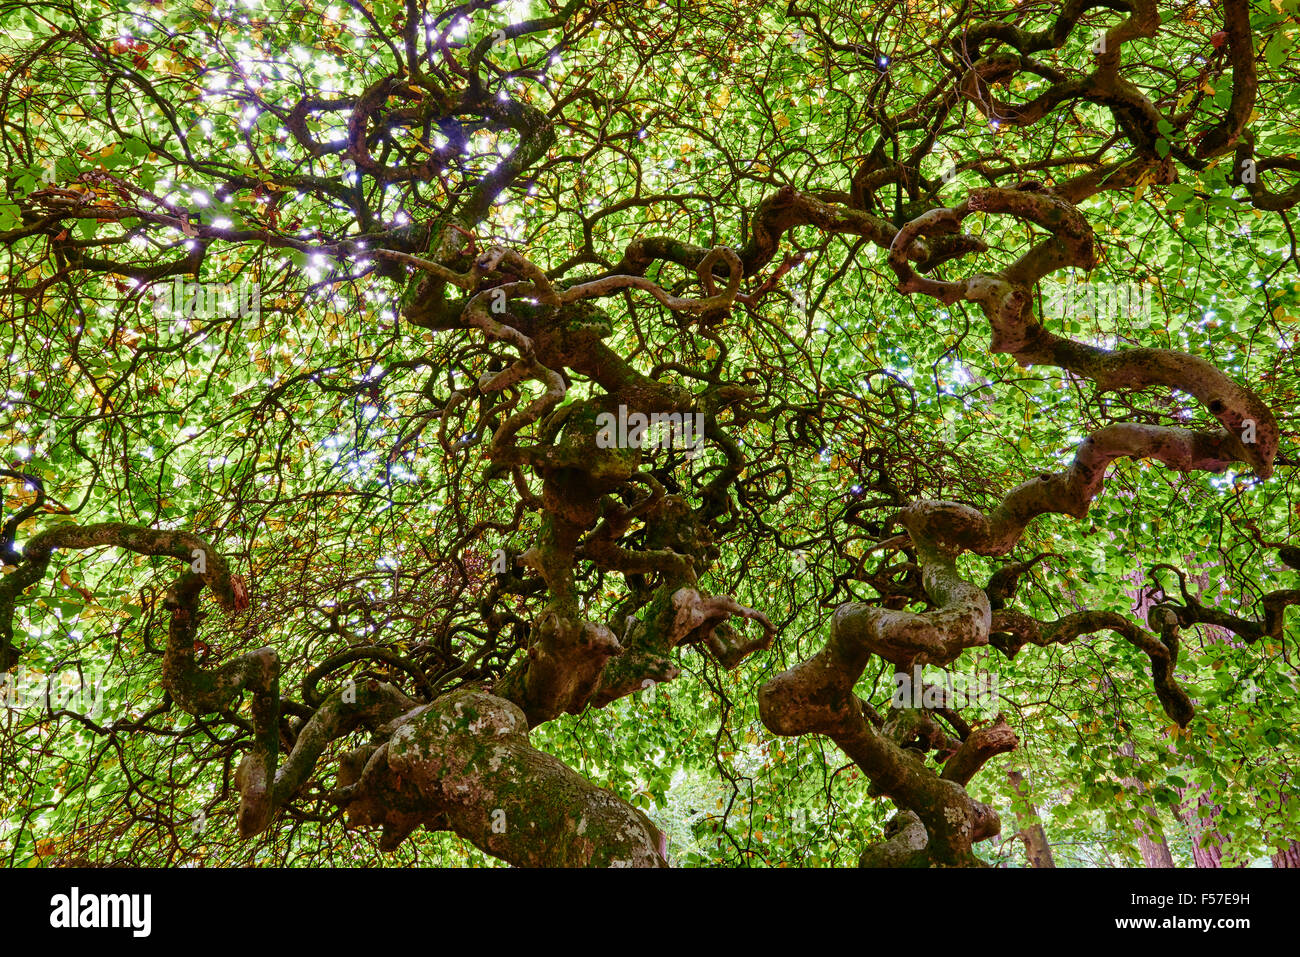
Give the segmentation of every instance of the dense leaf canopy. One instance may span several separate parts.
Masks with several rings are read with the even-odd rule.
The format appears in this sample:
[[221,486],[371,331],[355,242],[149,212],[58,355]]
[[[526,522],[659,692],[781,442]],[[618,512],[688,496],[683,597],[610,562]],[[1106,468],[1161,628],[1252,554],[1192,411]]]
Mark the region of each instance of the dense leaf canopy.
[[[1258,861],[1300,840],[1296,725],[1297,425],[1300,268],[1291,209],[1300,199],[1300,1],[688,0],[334,0],[71,0],[33,5],[0,0],[1,348],[0,662],[10,707],[0,713],[0,853],[9,864],[491,863],[742,865],[1026,863],[1036,813],[1060,864],[1136,864],[1141,846],[1167,843],[1174,863]],[[636,447],[635,416],[675,416],[676,440]],[[941,695],[945,678],[997,695]]]

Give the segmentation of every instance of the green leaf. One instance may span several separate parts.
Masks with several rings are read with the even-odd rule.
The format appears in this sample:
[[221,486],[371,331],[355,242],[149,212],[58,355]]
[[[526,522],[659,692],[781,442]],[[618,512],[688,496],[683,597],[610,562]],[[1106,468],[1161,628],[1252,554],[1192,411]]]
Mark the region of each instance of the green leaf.
[[1287,55],[1294,45],[1294,38],[1289,30],[1281,29],[1275,31],[1272,37],[1266,45],[1264,52],[1266,61],[1270,67],[1277,68],[1286,60]]

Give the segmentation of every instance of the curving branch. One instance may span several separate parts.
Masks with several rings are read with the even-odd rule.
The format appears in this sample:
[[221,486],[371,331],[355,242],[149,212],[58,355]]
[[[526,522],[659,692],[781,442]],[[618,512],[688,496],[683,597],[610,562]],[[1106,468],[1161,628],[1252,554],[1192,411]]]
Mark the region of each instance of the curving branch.
[[1027,644],[1045,647],[1054,644],[1068,644],[1080,636],[1105,631],[1112,631],[1139,649],[1150,659],[1154,689],[1167,715],[1182,727],[1194,716],[1194,706],[1175,678],[1178,649],[1176,636],[1157,638],[1144,631],[1125,616],[1104,610],[1089,610],[1068,615],[1054,622],[1043,622],[1015,609],[1004,609],[994,613],[990,644],[1011,659]]

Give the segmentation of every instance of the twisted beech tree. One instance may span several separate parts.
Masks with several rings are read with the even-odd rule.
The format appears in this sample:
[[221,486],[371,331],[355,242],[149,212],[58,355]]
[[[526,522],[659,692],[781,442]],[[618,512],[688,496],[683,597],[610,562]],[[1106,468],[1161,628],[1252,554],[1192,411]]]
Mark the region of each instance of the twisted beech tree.
[[[338,847],[426,854],[440,831],[516,865],[654,866],[689,861],[807,861],[818,834],[867,865],[969,867],[1011,855],[1002,820],[1014,794],[984,765],[1032,766],[1061,827],[1139,828],[1154,800],[1235,788],[1225,820],[1254,853],[1278,852],[1300,833],[1277,794],[1294,785],[1294,533],[1295,251],[1296,0],[846,3],[347,0],[335,3],[114,1],[96,5],[3,3],[1,243],[7,269],[0,661],[8,672],[101,674],[112,715],[50,698],[4,725],[4,838],[11,861],[147,862],[338,859]],[[923,668],[1000,674],[999,707],[976,716],[945,696],[890,694]],[[726,791],[683,824],[672,818],[668,770],[705,751]],[[1133,820],[1097,808],[1099,792],[1122,801],[1131,781]],[[602,711],[623,716],[606,747],[592,722]],[[849,823],[808,829],[808,807]],[[680,426],[699,420],[701,441],[681,442]]]

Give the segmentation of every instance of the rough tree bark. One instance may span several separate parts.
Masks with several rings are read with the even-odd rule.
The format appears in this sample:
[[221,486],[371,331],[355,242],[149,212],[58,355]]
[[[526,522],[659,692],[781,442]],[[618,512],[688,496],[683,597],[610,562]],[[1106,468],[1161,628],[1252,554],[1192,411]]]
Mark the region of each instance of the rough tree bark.
[[1178,807],[1178,815],[1186,827],[1190,843],[1194,866],[1198,868],[1220,868],[1224,866],[1223,861],[1226,838],[1215,828],[1220,809],[1209,794],[1192,791],[1192,797],[1186,797]]
[[[1174,864],[1171,851],[1164,834],[1157,812],[1153,805],[1141,803],[1146,790],[1145,786],[1138,778],[1130,776],[1123,779],[1125,788],[1130,789],[1137,797],[1137,812],[1139,816],[1135,826],[1138,833],[1137,845],[1145,867],[1152,868],[1173,868]],[[1135,746],[1131,740],[1122,746],[1119,753],[1126,758],[1133,759],[1135,755]]]
[[1300,868],[1300,841],[1292,841],[1285,850],[1271,856],[1270,860],[1274,868]]
[[1055,868],[1055,864],[1048,839],[1037,810],[1025,786],[1023,773],[1015,770],[1008,770],[1007,774],[1009,782],[1018,799],[1016,810],[1018,829],[1017,836],[1023,841],[1029,865],[1034,868]]

